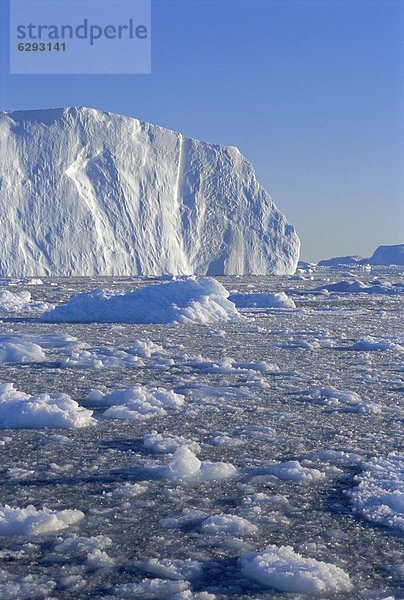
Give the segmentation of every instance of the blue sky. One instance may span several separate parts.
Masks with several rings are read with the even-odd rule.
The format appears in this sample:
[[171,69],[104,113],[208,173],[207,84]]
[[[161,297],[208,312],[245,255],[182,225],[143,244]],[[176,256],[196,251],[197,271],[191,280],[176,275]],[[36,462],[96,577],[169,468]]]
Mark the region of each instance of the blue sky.
[[[210,142],[236,145],[254,164],[260,182],[269,190],[277,205],[297,229],[302,241],[302,257],[311,260],[346,254],[368,255],[379,245],[404,242],[404,3],[400,0],[152,0],[152,75],[117,76],[9,75],[7,52],[7,18],[1,20],[0,110],[84,105],[138,117]],[[2,16],[7,17],[7,0],[0,0]]]

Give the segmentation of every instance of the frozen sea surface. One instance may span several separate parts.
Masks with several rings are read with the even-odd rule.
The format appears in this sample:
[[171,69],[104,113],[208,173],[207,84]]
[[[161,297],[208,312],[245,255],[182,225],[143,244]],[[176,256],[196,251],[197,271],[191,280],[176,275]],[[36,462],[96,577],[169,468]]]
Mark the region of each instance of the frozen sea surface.
[[[323,598],[388,600],[402,598],[403,554],[403,366],[402,312],[403,270],[385,267],[366,271],[354,267],[349,270],[316,269],[288,277],[217,278],[230,293],[241,299],[236,310],[244,317],[208,323],[152,324],[39,322],[39,315],[79,293],[102,289],[130,291],[155,282],[134,278],[88,279],[1,280],[0,289],[0,384],[0,405],[1,489],[0,512],[0,600],[103,598],[245,600]],[[277,309],[268,299],[282,292],[283,301]]]

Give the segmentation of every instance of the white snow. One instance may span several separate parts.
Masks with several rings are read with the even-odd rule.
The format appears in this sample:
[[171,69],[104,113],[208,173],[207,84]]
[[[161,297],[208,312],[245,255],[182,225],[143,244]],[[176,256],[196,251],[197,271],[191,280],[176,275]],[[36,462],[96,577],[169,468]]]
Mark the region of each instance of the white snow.
[[219,462],[200,461],[194,453],[186,446],[180,446],[175,452],[170,463],[165,472],[167,477],[175,479],[189,479],[196,478],[204,481],[226,479],[236,475],[237,470],[231,463]]
[[404,455],[397,452],[393,452],[387,456],[377,456],[362,464],[362,473],[356,477],[357,487],[352,490],[351,495],[354,510],[369,520],[385,526],[392,527],[404,530]]
[[45,508],[37,510],[32,504],[24,508],[13,508],[6,505],[0,507],[0,536],[33,536],[50,533],[62,530],[80,521],[84,518],[84,514],[79,510],[64,510],[58,511]]
[[95,421],[92,417],[93,412],[84,408],[66,394],[62,394],[55,396],[49,396],[48,394],[30,395],[15,389],[12,383],[0,384],[0,428],[79,428],[94,425]]
[[294,551],[291,546],[281,546],[269,545],[260,553],[246,553],[239,558],[243,574],[267,587],[275,589],[279,591],[305,594],[309,593],[346,592],[350,591],[352,587],[349,576],[343,569],[332,564],[305,557]]
[[0,113],[0,181],[0,219],[2,223],[2,253],[0,257],[0,273],[9,276],[82,275],[244,274],[293,273],[297,264],[300,243],[294,229],[276,208],[270,196],[258,183],[252,166],[235,147],[206,144],[166,129],[132,118],[87,108],[57,109]]
[[249,307],[254,308],[296,308],[294,301],[283,292],[279,292],[275,293],[232,293],[228,298],[239,308],[245,308]]
[[101,389],[94,390],[89,394],[87,402],[109,407],[103,414],[104,418],[138,420],[144,420],[158,416],[162,416],[167,414],[167,409],[178,409],[184,404],[184,396],[173,391],[162,388],[148,388],[138,385],[131,388],[119,390],[109,393]]
[[234,304],[228,300],[229,293],[219,282],[211,278],[203,278],[198,281],[193,279],[172,281],[144,286],[131,292],[116,292],[101,290],[76,295],[66,304],[58,306],[53,310],[42,315],[41,320],[47,322],[97,322],[146,323],[213,323],[241,318]]

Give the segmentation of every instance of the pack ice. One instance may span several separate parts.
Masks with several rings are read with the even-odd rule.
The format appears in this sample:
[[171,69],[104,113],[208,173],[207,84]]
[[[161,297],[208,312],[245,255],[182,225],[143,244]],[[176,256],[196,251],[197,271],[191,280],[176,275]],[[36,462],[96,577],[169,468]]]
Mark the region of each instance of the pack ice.
[[56,109],[0,113],[0,219],[2,223],[2,251],[0,257],[0,273],[9,276],[55,275],[62,276],[120,275],[133,274],[147,275],[174,274],[289,274],[294,272],[298,259],[300,242],[293,228],[276,208],[270,196],[258,183],[252,166],[235,147],[208,144],[136,119],[86,108]]

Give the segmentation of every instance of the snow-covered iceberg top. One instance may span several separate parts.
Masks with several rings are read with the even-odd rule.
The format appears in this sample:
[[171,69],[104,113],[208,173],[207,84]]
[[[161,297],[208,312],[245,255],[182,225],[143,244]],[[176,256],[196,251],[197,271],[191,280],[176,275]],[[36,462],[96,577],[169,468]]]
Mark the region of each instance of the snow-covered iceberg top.
[[228,300],[229,292],[217,281],[211,278],[204,278],[198,281],[193,279],[180,280],[148,285],[129,292],[113,292],[105,290],[98,290],[88,293],[77,294],[69,302],[43,314],[41,320],[47,322],[69,322],[174,323],[199,323],[204,324],[231,320],[241,318],[234,304]]
[[[133,118],[87,108],[64,108],[0,113],[0,215],[2,242],[0,257],[0,276],[59,276],[196,274],[200,275],[269,274],[293,274],[299,255],[300,243],[294,229],[276,208],[269,194],[257,181],[253,166],[235,147],[208,144]],[[14,242],[17,230],[19,242]]]

